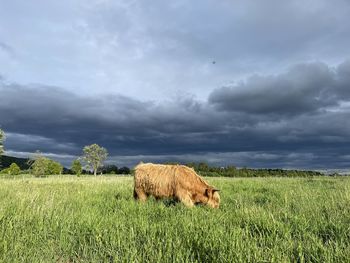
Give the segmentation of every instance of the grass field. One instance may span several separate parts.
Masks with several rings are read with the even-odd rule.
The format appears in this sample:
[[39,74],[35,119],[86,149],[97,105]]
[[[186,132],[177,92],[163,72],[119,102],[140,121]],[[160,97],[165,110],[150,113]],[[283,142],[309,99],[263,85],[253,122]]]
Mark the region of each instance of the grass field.
[[203,206],[189,209],[170,200],[158,202],[153,199],[144,204],[136,203],[132,197],[133,182],[131,177],[91,177],[79,178],[73,177],[9,179],[0,179],[0,262],[206,262],[350,262],[350,178],[248,178],[244,179],[208,178],[207,180],[221,190],[221,207],[217,211]]

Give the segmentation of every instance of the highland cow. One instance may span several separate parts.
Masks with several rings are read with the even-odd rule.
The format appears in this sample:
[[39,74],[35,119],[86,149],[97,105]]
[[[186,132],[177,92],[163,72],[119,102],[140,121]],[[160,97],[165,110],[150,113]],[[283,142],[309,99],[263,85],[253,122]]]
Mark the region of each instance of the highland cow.
[[183,165],[166,165],[147,163],[141,163],[135,167],[134,186],[134,198],[138,200],[145,201],[149,195],[154,196],[157,200],[163,198],[174,198],[189,207],[192,207],[197,204],[205,204],[213,208],[218,208],[220,201],[219,191],[204,181],[193,169]]

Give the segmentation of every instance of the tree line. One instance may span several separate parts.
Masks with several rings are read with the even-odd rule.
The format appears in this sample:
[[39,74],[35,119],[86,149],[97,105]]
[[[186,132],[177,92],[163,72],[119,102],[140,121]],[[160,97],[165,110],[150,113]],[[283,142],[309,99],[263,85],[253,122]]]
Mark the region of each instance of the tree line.
[[238,168],[232,165],[224,167],[209,166],[206,162],[200,162],[198,163],[187,163],[186,165],[193,168],[196,172],[203,176],[214,177],[302,177],[317,176],[321,176],[325,174],[317,171],[297,170],[275,169],[255,169],[243,167],[244,168]]
[[[115,165],[104,165],[104,161],[107,159],[108,153],[106,149],[96,144],[92,144],[84,147],[82,156],[72,162],[71,167],[67,169],[63,165],[58,162],[48,158],[38,151],[29,159],[27,159],[26,164],[21,166],[28,168],[22,172],[20,167],[16,162],[12,162],[8,167],[0,171],[1,174],[17,175],[21,173],[30,173],[36,176],[42,176],[64,174],[75,174],[79,176],[82,174],[93,174],[96,176],[98,173],[103,174],[130,174],[130,169],[127,167],[123,167],[119,168]],[[0,157],[4,151],[3,143],[5,139],[5,133],[0,129]]]

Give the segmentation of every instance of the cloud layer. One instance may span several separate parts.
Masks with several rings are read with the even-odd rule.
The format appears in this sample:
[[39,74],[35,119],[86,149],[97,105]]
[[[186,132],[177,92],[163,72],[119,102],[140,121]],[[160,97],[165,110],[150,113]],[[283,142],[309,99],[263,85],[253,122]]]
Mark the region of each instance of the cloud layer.
[[78,155],[85,144],[98,143],[106,147],[114,160],[123,160],[128,164],[139,161],[135,159],[154,160],[178,160],[183,161],[206,160],[219,165],[232,163],[240,166],[279,167],[340,168],[347,167],[350,125],[349,77],[350,63],[347,61],[334,68],[321,63],[297,64],[282,74],[270,76],[253,76],[230,87],[224,87],[213,90],[208,99],[203,101],[187,95],[160,101],[140,100],[120,95],[88,96],[80,96],[56,87],[40,85],[21,85],[2,81],[0,87],[0,118],[2,126],[8,133],[7,146],[11,151],[30,152],[38,150],[55,154]]
[[189,92],[204,100],[212,89],[256,73],[263,74],[275,74],[295,63],[319,60],[331,65],[339,64],[347,56],[350,43],[350,25],[348,21],[350,6],[348,0],[312,0],[307,2],[300,0],[293,0],[286,2],[275,0],[258,1],[248,0],[231,1],[227,0],[218,2],[213,0],[197,1],[127,1],[75,0],[49,1],[35,0],[25,3],[19,0],[3,1],[0,13],[0,72],[6,77],[19,83],[43,83],[67,89],[79,94],[111,93],[146,99],[163,98],[171,94]]
[[349,85],[350,81],[349,73],[350,67],[350,61],[340,64],[335,70],[322,63],[300,64],[293,67],[286,73],[272,76],[252,76],[248,80],[229,87],[222,87],[212,92],[209,98],[210,103],[214,104],[218,109],[226,111],[233,111],[264,115],[268,114],[277,115],[286,115],[293,116],[321,111],[329,107],[339,106],[341,102],[345,102],[349,101],[350,95]]

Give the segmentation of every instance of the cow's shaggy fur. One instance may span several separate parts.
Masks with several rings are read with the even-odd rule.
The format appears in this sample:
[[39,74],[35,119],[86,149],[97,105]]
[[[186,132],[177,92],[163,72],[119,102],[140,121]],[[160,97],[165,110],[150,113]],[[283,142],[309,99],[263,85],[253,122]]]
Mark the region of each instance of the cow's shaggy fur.
[[157,199],[164,198],[175,198],[183,203],[188,207],[192,207],[196,204],[205,204],[214,208],[219,208],[220,198],[218,190],[206,183],[193,169],[183,165],[166,165],[147,163],[141,163],[135,167],[134,186],[134,198],[143,201],[145,201],[150,194]]

